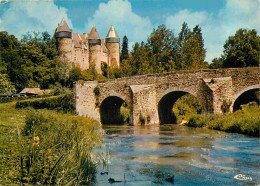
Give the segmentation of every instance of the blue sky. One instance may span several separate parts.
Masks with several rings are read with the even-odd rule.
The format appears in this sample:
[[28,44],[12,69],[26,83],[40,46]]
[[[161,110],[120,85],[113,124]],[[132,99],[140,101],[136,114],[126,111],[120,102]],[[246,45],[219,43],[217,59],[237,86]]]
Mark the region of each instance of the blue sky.
[[235,34],[236,30],[240,28],[255,29],[260,33],[260,0],[77,0],[79,1],[63,0],[8,0],[8,3],[0,4],[0,31],[5,30],[19,38],[28,31],[46,31],[53,33],[59,22],[64,17],[74,32],[81,33],[85,32],[89,33],[91,26],[95,25],[101,38],[104,38],[110,26],[114,25],[120,37],[127,35],[131,50],[131,45],[135,42],[145,41],[154,28],[161,24],[166,24],[167,28],[172,29],[176,36],[179,32],[182,24],[185,20],[191,29],[198,23],[202,28],[205,45],[207,50],[206,59],[209,63],[215,57],[219,57],[222,53],[223,49],[223,45],[228,36]]

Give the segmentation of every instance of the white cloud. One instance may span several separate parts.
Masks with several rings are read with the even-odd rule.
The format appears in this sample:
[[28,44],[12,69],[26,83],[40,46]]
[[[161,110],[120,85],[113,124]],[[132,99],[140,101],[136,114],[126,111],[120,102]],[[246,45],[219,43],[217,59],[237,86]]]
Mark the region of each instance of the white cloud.
[[225,42],[228,38],[228,36],[234,35],[236,31],[240,28],[255,29],[260,33],[260,0],[227,0],[225,6],[219,11],[217,15],[213,15],[208,13],[204,11],[198,12],[193,12],[189,10],[182,10],[173,15],[169,16],[166,20],[166,25],[170,28],[175,30],[175,34],[178,34],[181,28],[182,23],[185,21],[187,22],[189,27],[192,28],[198,24],[202,27],[202,29],[205,45],[207,49],[206,61],[211,62],[214,57],[218,57],[222,54],[223,50],[223,46]]
[[115,28],[118,34],[121,39],[126,34],[129,40],[129,43],[135,41],[141,41],[146,39],[148,35],[152,32],[153,27],[149,18],[147,17],[142,17],[133,12],[131,4],[128,0],[111,0],[106,3],[100,3],[99,8],[97,9],[92,17],[88,19],[88,23],[86,24],[86,28],[89,32],[92,26],[95,25],[101,37],[105,37],[110,27],[112,24]]
[[55,5],[53,1],[39,1],[35,2],[31,1],[20,1],[18,2],[10,2],[10,7],[5,11],[1,17],[1,21],[0,30],[7,30],[9,34],[13,34],[19,38],[21,38],[21,35],[29,31],[34,31],[39,32],[48,31],[52,35],[55,29],[60,22],[63,17],[67,20],[69,26],[72,26],[71,22],[68,18],[67,14],[67,10],[63,7],[59,8]]
[[187,26],[193,27],[197,25],[198,24],[200,25],[205,23],[206,20],[207,22],[208,16],[207,12],[203,11],[204,12],[190,12],[189,10],[185,9],[180,11],[177,14],[169,16],[166,19],[166,25],[171,28],[174,28],[175,33],[179,33],[181,29],[182,25],[184,21],[189,25]]

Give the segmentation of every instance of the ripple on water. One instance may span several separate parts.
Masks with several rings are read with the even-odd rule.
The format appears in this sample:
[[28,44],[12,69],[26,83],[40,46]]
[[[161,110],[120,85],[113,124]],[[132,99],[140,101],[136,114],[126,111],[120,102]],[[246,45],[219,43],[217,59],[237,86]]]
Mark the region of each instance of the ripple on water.
[[[175,185],[237,185],[250,184],[257,185],[260,181],[259,173],[260,161],[260,140],[256,138],[252,138],[237,134],[231,134],[205,129],[193,129],[185,127],[167,126],[147,127],[143,126],[139,127],[132,127],[124,126],[118,127],[108,126],[103,128],[105,132],[104,137],[104,144],[96,151],[108,151],[111,157],[107,168],[99,167],[96,182],[97,185],[110,185],[107,180],[111,177],[117,180],[123,180],[124,174],[126,175],[127,185],[166,185],[172,184],[164,180],[173,175],[175,176]],[[252,182],[244,182],[234,179],[236,174],[241,174],[252,177]],[[100,175],[99,173],[105,170],[109,171],[108,175]],[[123,185],[118,183],[112,185]]]

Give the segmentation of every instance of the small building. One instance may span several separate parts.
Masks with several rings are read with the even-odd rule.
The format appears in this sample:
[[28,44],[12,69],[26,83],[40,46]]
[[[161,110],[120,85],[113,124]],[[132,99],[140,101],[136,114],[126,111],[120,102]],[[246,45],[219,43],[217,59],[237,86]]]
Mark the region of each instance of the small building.
[[20,94],[33,95],[43,95],[51,93],[51,90],[50,89],[42,90],[39,88],[24,88],[20,93]]

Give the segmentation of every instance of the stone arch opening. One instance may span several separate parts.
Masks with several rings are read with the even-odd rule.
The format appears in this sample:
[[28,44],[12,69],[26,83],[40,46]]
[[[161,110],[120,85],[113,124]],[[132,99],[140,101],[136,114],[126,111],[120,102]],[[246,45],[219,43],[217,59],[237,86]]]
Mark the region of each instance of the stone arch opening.
[[260,89],[258,88],[255,88],[245,91],[236,98],[233,105],[233,111],[237,111],[237,110],[241,109],[241,105],[247,104],[251,102],[254,102],[259,105],[260,103],[259,97],[260,93]]
[[[189,102],[189,100],[192,100],[196,105],[200,107],[200,109],[199,113],[201,113],[201,109],[202,109],[200,102],[198,101],[196,97],[189,93],[184,91],[174,91],[169,93],[168,93],[162,97],[158,104],[158,108],[159,118],[160,124],[176,124],[177,122],[177,118],[176,113],[173,112],[173,108],[176,102],[182,98],[186,97],[184,98],[186,99],[180,101],[184,102]],[[189,104],[194,104],[192,103],[187,103],[186,108],[183,109],[189,109]],[[180,114],[184,114],[180,112],[185,112],[181,107],[179,113]]]
[[118,125],[123,124],[127,121],[125,120],[129,120],[129,113],[127,113],[127,105],[125,101],[121,98],[116,96],[110,96],[103,100],[100,107],[100,113],[101,123],[105,125],[114,125],[112,124]]

